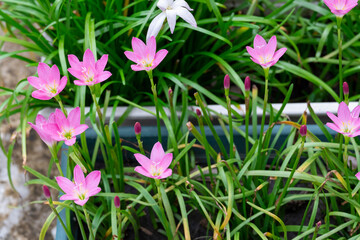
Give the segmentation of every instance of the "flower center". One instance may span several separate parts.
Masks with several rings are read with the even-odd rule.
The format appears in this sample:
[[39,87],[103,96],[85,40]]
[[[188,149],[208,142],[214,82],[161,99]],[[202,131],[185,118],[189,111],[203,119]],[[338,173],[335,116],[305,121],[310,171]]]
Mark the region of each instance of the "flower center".
[[345,133],[351,133],[353,131],[353,127],[350,122],[350,121],[346,122],[342,122],[342,126],[341,130]]
[[77,195],[80,200],[84,200],[86,197],[86,195],[88,191],[87,190],[83,190],[85,189],[81,186],[83,185],[82,183],[78,185],[77,184],[74,190],[76,195]]
[[152,165],[150,171],[151,175],[157,177],[155,176],[159,176],[163,173],[163,169],[160,167],[155,166],[157,165]]
[[70,129],[69,131],[63,131],[62,134],[63,137],[68,140],[72,139],[73,135],[74,129]]
[[89,83],[87,82],[92,82],[94,79],[94,74],[93,74],[91,70],[90,72],[90,68],[82,67],[82,75],[85,81],[85,82]]

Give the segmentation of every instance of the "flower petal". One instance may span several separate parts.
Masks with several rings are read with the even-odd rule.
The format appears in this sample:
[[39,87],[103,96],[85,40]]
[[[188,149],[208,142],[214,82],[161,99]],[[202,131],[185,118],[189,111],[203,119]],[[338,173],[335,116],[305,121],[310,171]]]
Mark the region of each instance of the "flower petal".
[[360,172],[359,172],[355,175],[358,179],[359,181],[360,179]]
[[154,178],[154,176],[152,176],[147,170],[140,166],[136,166],[138,167],[135,167],[134,171],[135,171],[147,177]]
[[149,26],[146,38],[146,40],[147,42],[150,38],[152,36],[156,37],[158,34],[161,28],[166,17],[166,13],[164,12],[161,13],[153,19]]
[[72,201],[77,200],[78,200],[78,197],[72,194],[65,194],[61,196],[60,195],[60,200],[74,200]]
[[176,10],[176,14],[180,16],[181,18],[194,27],[197,27],[197,24],[195,19],[193,15],[185,8],[180,7],[182,8],[177,8]]
[[85,200],[81,200],[79,199],[74,201],[76,204],[81,206],[85,205],[85,203],[90,199],[88,198],[83,199]]
[[161,9],[163,11],[164,11],[170,6],[172,6],[173,2],[173,0],[159,0],[157,4],[157,7]]
[[355,107],[351,113],[351,116],[354,118],[359,118],[360,110],[360,105],[356,107]]
[[287,48],[282,48],[277,51],[275,53],[273,57],[273,61],[274,61],[273,65],[280,59],[287,50]]
[[170,169],[168,169],[164,171],[159,177],[159,179],[167,178],[168,177],[172,175],[172,170]]
[[88,193],[87,191],[87,196],[89,197],[94,196],[100,192],[101,190],[101,188],[99,187],[94,187],[96,188],[89,189]]
[[135,65],[131,65],[131,69],[134,71],[141,71],[145,70],[143,66],[141,65],[137,65],[133,64]]
[[159,162],[164,158],[165,154],[165,153],[162,146],[160,142],[156,142],[158,143],[155,143],[152,149],[150,157],[151,162]]
[[151,36],[147,43],[147,47],[146,54],[148,57],[148,59],[154,59],[156,54],[156,40],[154,36]]
[[158,167],[160,167],[164,169],[167,169],[170,165],[173,159],[173,155],[172,153],[169,153],[165,154],[165,155],[159,164]]
[[48,81],[49,83],[53,83],[55,80],[55,83],[59,84],[60,77],[60,73],[58,68],[57,65],[54,64],[51,68],[49,72],[49,77]]
[[254,39],[254,49],[261,48],[267,45],[267,44],[263,37],[257,34]]
[[333,114],[329,112],[327,112],[328,117],[336,124],[334,125],[340,126],[342,125],[342,121],[340,121],[338,117],[337,117]]
[[85,179],[84,174],[80,166],[78,165],[76,165],[74,169],[74,177],[75,185],[85,184],[83,183],[85,183]]
[[96,83],[102,82],[106,80],[110,77],[112,76],[112,72],[111,74],[109,71],[106,71],[102,72],[100,74],[96,75],[95,79],[94,79]]
[[48,100],[52,98],[54,96],[50,96],[49,93],[42,90],[37,90],[33,92],[32,93],[32,97],[40,100]]
[[153,65],[154,63],[154,68],[161,63],[161,61],[165,58],[168,53],[169,52],[165,49],[162,49],[158,51],[155,55],[154,61]]
[[146,56],[146,47],[145,43],[138,38],[134,37],[132,39],[132,46],[134,53],[138,54],[140,56],[138,57],[145,58]]
[[342,132],[338,127],[338,126],[332,123],[326,123],[326,127],[327,126],[331,129],[339,133],[343,133]]
[[79,60],[76,56],[71,54],[72,55],[68,55],[68,60],[71,67],[72,68],[77,69],[81,69],[82,65]]
[[66,178],[61,176],[59,176],[55,178],[59,186],[63,191],[65,193],[71,195],[75,187],[75,184],[73,182]]
[[168,23],[170,30],[171,33],[173,34],[175,27],[176,21],[176,17],[177,11],[173,10],[166,10],[166,15]]
[[257,59],[257,60],[259,63],[258,58],[259,60],[259,55],[257,51],[249,46],[246,46],[246,49],[248,53],[249,53],[252,58]]
[[124,53],[127,58],[132,61],[138,64],[139,62],[140,64],[140,58],[136,53],[129,51],[125,51]]
[[74,137],[68,140],[64,140],[66,141],[64,142],[67,146],[71,146],[75,144],[76,140],[76,137]]
[[92,66],[95,66],[95,60],[93,52],[89,49],[87,49],[84,54],[83,59],[83,61],[84,67],[89,68]]
[[187,2],[183,0],[176,0],[172,5],[172,6],[174,9],[179,7],[183,7],[187,9],[188,10],[194,10],[192,9],[191,9]]
[[78,135],[82,133],[87,129],[89,128],[88,125],[84,124],[82,124],[80,125],[75,128],[74,129],[73,134],[74,136]]
[[338,116],[339,120],[343,122],[347,122],[349,120],[350,116],[350,114],[351,114],[349,109],[346,103],[345,102],[341,102],[339,105],[338,110]]
[[271,37],[269,41],[265,50],[265,58],[268,59],[272,59],[274,55],[277,45],[277,40],[275,35]]
[[38,69],[38,74],[39,78],[43,79],[41,80],[47,82],[49,78],[50,67],[47,64],[40,62],[38,65],[37,71]]
[[42,89],[42,85],[44,84],[41,80],[40,78],[32,76],[28,77],[27,79],[30,85],[36,88],[37,89]]
[[70,124],[70,126],[74,126],[75,127],[79,125],[80,123],[81,114],[80,113],[80,109],[81,108],[77,107],[76,108],[72,110],[69,114],[67,119]]
[[58,91],[57,89],[58,93],[59,93],[64,89],[67,83],[67,78],[68,77],[64,76],[60,79],[60,83],[58,87]]
[[148,171],[150,170],[151,166],[152,163],[150,159],[143,155],[139,153],[135,153],[137,154],[134,154],[134,156],[141,166]]
[[104,54],[95,64],[95,67],[96,71],[102,72],[105,68],[106,65],[108,61],[108,54]]
[[85,179],[86,187],[89,191],[92,189],[97,188],[100,182],[101,178],[101,172],[97,170],[90,172],[86,177]]

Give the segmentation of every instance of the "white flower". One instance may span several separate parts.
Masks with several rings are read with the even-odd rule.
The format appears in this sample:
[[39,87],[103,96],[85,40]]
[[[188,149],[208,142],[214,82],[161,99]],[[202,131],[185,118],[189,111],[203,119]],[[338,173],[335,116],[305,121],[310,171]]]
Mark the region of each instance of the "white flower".
[[197,26],[196,21],[193,15],[188,11],[192,11],[194,9],[191,9],[185,0],[158,0],[157,6],[163,11],[159,15],[154,18],[150,24],[146,37],[147,41],[152,36],[156,37],[160,30],[166,17],[172,34],[175,28],[176,20],[176,16],[179,16],[191,25],[195,27]]

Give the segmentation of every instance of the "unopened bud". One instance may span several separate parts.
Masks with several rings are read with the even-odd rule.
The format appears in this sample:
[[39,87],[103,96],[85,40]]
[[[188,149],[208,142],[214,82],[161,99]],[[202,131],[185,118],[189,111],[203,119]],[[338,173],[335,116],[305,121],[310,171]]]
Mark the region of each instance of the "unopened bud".
[[200,117],[201,117],[202,113],[200,109],[197,108],[196,111],[197,116]]
[[316,223],[316,227],[319,228],[321,226],[322,222],[320,221]]
[[192,131],[193,127],[193,124],[191,122],[187,122],[189,123],[186,123],[186,125],[189,131]]
[[141,124],[138,122],[136,122],[134,126],[134,130],[136,135],[142,134],[141,133]]
[[115,196],[114,199],[114,204],[116,208],[120,208],[120,200],[119,196]]
[[246,76],[244,84],[245,86],[245,91],[250,91],[251,81],[250,82],[250,77],[248,76]]
[[43,191],[46,198],[48,199],[52,196],[51,195],[49,188],[45,185],[43,185]]
[[344,82],[343,85],[343,91],[344,95],[348,95],[349,93],[349,87],[347,82]]
[[224,81],[224,87],[225,89],[229,89],[230,87],[230,78],[228,74],[226,76],[225,74]]
[[305,135],[306,137],[307,131],[307,126],[306,125],[302,125],[300,128],[300,135],[304,137]]
[[172,98],[173,92],[171,88],[171,86],[168,90],[168,95],[170,100]]
[[258,93],[258,89],[256,85],[253,85],[252,88],[252,93],[254,98],[257,97]]

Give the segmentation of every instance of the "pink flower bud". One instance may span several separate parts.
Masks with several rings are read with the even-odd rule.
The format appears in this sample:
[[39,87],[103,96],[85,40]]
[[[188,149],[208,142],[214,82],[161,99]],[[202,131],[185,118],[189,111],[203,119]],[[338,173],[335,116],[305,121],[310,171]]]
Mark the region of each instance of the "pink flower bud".
[[343,91],[344,95],[348,95],[349,93],[349,87],[347,82],[344,82],[343,85]]
[[248,76],[246,76],[245,81],[244,85],[245,83],[245,91],[250,91],[251,84],[250,77]]
[[201,117],[202,114],[200,109],[196,109],[196,114],[199,116],[197,117]]
[[52,196],[51,195],[49,188],[45,185],[43,185],[43,191],[46,198],[48,199]]
[[120,198],[117,196],[115,196],[114,199],[114,204],[116,208],[120,208]]
[[319,228],[321,226],[322,222],[320,221],[316,223],[317,228]]
[[300,135],[304,137],[305,135],[306,137],[307,131],[307,126],[306,125],[302,125],[300,128]]
[[142,134],[141,133],[141,126],[139,122],[136,122],[134,126],[134,130],[136,135]]
[[169,98],[171,98],[173,93],[172,89],[170,87],[168,90],[168,94]]
[[224,87],[225,89],[229,89],[230,87],[230,78],[228,74],[226,76],[225,74],[224,81]]

